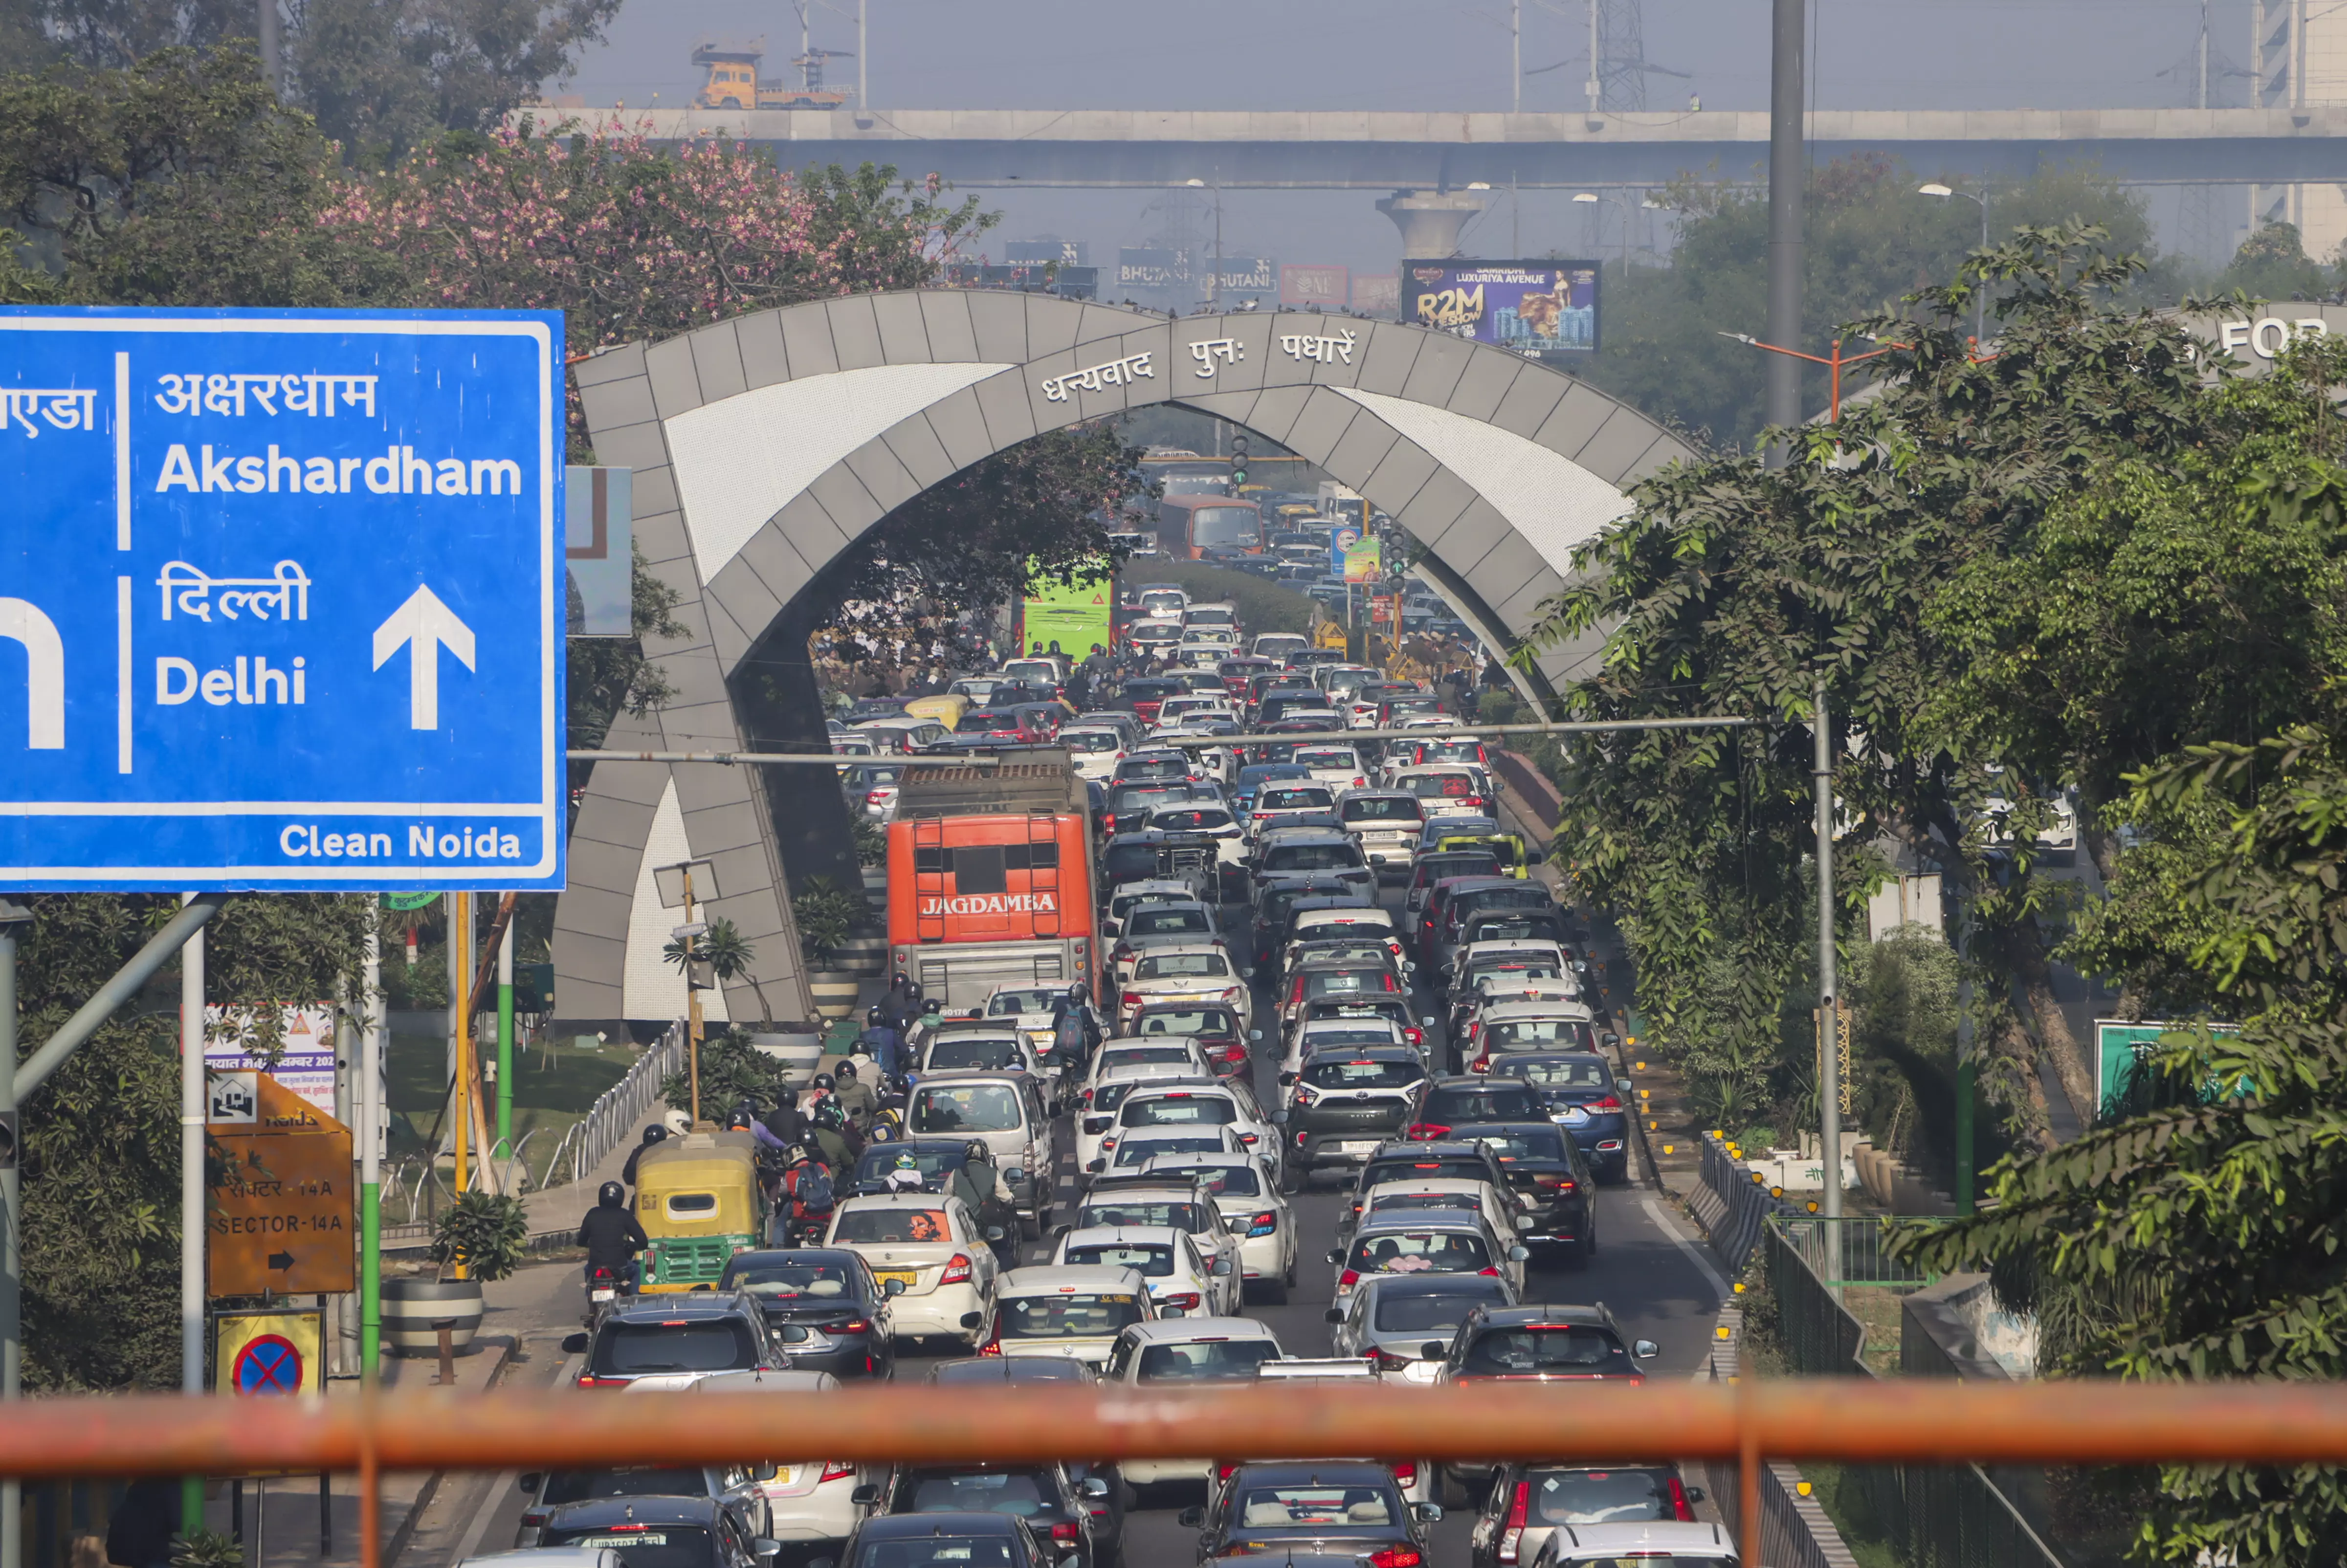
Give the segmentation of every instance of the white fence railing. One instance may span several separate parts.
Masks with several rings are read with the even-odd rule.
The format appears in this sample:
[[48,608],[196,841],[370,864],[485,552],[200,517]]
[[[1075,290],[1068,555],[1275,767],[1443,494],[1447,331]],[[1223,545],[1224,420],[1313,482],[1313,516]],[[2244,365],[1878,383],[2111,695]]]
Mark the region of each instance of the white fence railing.
[[633,1134],[640,1121],[657,1101],[660,1082],[684,1064],[685,1030],[681,1022],[674,1025],[640,1058],[622,1079],[599,1097],[586,1115],[566,1131],[534,1184],[538,1189],[582,1180],[610,1151]]

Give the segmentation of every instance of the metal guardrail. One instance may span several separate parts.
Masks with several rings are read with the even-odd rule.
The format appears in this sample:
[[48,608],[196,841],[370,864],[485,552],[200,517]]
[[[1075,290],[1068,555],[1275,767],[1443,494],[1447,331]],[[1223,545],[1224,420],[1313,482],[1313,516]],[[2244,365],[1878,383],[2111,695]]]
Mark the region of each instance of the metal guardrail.
[[1759,1240],[1763,1225],[1770,1215],[1798,1214],[1797,1207],[1771,1194],[1730,1153],[1728,1143],[1716,1132],[1706,1132],[1700,1138],[1700,1179],[1694,1204],[1715,1248],[1734,1274],[1742,1273]]
[[[1891,1256],[1887,1245],[1891,1226],[1881,1217],[1870,1214],[1833,1216],[1778,1213],[1774,1219],[1786,1242],[1825,1286],[1918,1288],[1936,1283],[1941,1276]],[[1898,1216],[1900,1225],[1944,1224],[1948,1216]]]
[[686,1031],[682,1022],[675,1024],[641,1056],[620,1081],[600,1096],[584,1117],[566,1131],[534,1184],[538,1189],[581,1179],[634,1132],[636,1125],[656,1100],[661,1081],[683,1064]]
[[[1857,1462],[1849,1472],[1908,1568],[2065,1568],[2062,1559],[2041,1539],[1977,1462],[1959,1465]],[[1864,1379],[1889,1393],[1915,1389],[1919,1379],[1879,1379],[1863,1359],[1866,1328],[1841,1305],[1837,1289],[1812,1266],[1802,1248],[1823,1252],[1824,1227],[1805,1216],[1796,1219],[1771,1218],[1763,1227],[1768,1279],[1777,1304],[1778,1328],[1794,1371],[1802,1377]],[[1796,1243],[1789,1232],[1809,1226],[1804,1242]],[[2015,1387],[2051,1390],[2050,1385],[2025,1384]]]

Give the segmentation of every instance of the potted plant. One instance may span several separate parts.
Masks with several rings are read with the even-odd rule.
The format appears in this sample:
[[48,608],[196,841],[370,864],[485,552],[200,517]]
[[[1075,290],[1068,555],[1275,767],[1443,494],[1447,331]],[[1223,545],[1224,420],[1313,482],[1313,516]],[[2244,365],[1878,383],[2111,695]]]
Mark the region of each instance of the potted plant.
[[[394,1350],[405,1353],[437,1354],[439,1326],[446,1324],[454,1349],[468,1348],[479,1327],[484,1311],[483,1284],[510,1276],[525,1254],[528,1241],[528,1221],[519,1199],[512,1196],[470,1190],[439,1216],[429,1256],[441,1266],[435,1276],[384,1280],[382,1292],[384,1339]],[[451,1268],[461,1264],[466,1276],[459,1280],[445,1277]]]
[[827,876],[811,876],[791,903],[802,948],[810,968],[810,988],[819,1016],[828,1020],[844,1018],[853,1011],[858,992],[858,977],[852,971],[833,967],[836,955],[848,940],[857,921],[868,912],[860,892],[850,892]]

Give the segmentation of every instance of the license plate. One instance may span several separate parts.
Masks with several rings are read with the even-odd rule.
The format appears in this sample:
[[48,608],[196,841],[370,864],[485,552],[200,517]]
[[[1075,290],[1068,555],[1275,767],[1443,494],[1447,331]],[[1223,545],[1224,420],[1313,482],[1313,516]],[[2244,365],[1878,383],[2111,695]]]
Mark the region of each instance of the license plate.
[[1343,1141],[1339,1144],[1339,1152],[1345,1153],[1373,1153],[1379,1145],[1377,1140]]
[[770,1480],[770,1484],[780,1486],[788,1486],[793,1482],[794,1472],[793,1467],[777,1465]]
[[875,1276],[884,1288],[890,1281],[900,1281],[909,1288],[917,1280],[917,1271],[907,1270],[875,1270]]
[[610,1287],[594,1288],[589,1298],[596,1303],[609,1302],[616,1299],[616,1289]]

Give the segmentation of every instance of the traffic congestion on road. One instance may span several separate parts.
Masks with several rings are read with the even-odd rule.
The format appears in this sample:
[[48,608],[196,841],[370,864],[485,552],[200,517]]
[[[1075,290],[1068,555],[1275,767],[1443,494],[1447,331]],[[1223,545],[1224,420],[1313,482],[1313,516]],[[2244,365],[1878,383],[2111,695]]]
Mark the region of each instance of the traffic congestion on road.
[[[1685,1378],[1701,1360],[1723,1286],[1647,1184],[1636,1156],[1621,1029],[1583,913],[1559,897],[1537,830],[1506,807],[1491,753],[1444,692],[1280,632],[1251,638],[1231,606],[1139,584],[1119,644],[1080,661],[1046,650],[955,679],[948,695],[868,704],[840,725],[847,799],[889,835],[892,985],[849,1062],[786,1107],[740,1106],[646,1153],[632,1208],[649,1244],[637,1293],[613,1283],[569,1343],[580,1389],[748,1393],[878,1379],[940,1385],[1048,1380],[1143,1389],[1270,1380],[1457,1384]],[[1265,1554],[1381,1568],[1511,1568],[1619,1560],[1717,1565],[1736,1558],[1701,1491],[1635,1432],[1623,1432],[1618,1463],[1443,1465],[1409,1455],[1332,1454],[1278,1462],[856,1464],[807,1452],[705,1469],[525,1474],[483,1541],[602,1568],[1161,1568]],[[735,1160],[772,1212],[762,1235],[708,1243],[705,1215],[724,1203],[662,1173]],[[819,1138],[845,1136],[858,1153],[826,1163]]]

